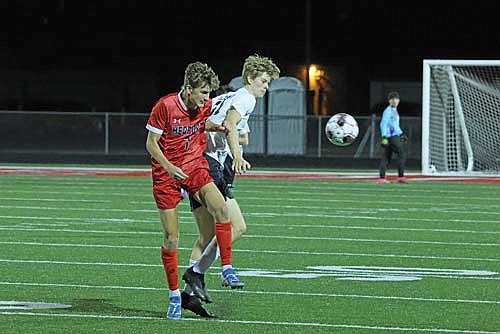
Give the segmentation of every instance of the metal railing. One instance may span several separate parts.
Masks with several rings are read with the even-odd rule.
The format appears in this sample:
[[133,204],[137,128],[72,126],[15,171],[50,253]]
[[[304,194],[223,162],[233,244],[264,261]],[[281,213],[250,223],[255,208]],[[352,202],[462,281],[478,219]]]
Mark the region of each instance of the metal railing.
[[[92,112],[5,111],[0,111],[0,153],[37,153],[119,155],[146,155],[145,144],[147,133],[145,126],[150,113]],[[270,123],[280,121],[280,129],[289,132],[289,136],[302,136],[305,147],[305,156],[321,158],[325,157],[354,158],[377,158],[380,152],[379,116],[357,116],[360,132],[358,138],[352,145],[345,147],[337,147],[329,142],[324,133],[325,126],[330,116],[319,116],[309,115],[301,117],[292,117],[280,116],[279,120],[275,117],[257,115],[250,117],[250,135],[251,145],[244,149],[246,153],[268,154],[269,143],[268,139],[269,133],[265,130],[271,128]],[[401,117],[401,126],[409,138],[408,145],[408,158],[420,159],[421,143],[421,117]],[[293,133],[294,125],[298,122],[305,122],[305,135]]]

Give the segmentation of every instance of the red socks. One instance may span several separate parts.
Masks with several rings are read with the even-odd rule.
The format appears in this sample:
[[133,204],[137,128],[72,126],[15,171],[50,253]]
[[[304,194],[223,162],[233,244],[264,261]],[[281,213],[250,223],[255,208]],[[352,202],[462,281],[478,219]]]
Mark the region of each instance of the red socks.
[[[232,226],[231,222],[219,222],[215,224],[216,239],[220,249],[221,265],[230,265],[232,262]],[[161,251],[161,256],[166,275],[167,283],[168,281],[169,290],[176,290],[179,288],[178,273],[178,250],[169,250],[162,246]]]
[[161,249],[162,256],[161,254],[163,264],[165,271],[168,284],[170,290],[175,290],[179,288],[178,277],[178,250],[169,250],[163,247]]
[[223,265],[228,265],[232,263],[232,224],[229,220],[228,222],[217,222],[215,225],[215,230],[217,242],[219,246],[220,251],[221,263]]

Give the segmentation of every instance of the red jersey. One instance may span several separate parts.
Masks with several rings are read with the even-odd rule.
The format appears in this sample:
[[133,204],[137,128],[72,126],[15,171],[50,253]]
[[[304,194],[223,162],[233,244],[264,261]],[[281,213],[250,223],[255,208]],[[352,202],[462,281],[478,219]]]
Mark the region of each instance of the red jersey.
[[[196,115],[190,116],[186,106],[182,100],[179,93],[172,93],[159,99],[153,108],[149,117],[146,127],[151,132],[162,135],[158,143],[161,150],[167,159],[174,165],[187,172],[201,162],[206,161],[203,155],[207,140],[204,132],[206,119],[210,116],[211,106],[211,100],[207,101],[204,106],[199,109]],[[151,156],[153,171],[153,177],[160,177],[160,175],[166,173],[165,169]]]

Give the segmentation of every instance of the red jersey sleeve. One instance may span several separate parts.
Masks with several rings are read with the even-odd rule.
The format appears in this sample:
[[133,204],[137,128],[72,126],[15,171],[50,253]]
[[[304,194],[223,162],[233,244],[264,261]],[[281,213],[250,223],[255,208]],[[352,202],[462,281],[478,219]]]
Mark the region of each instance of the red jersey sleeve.
[[146,129],[156,134],[161,135],[166,128],[168,116],[167,109],[165,105],[161,99],[156,104],[152,109],[151,113],[147,122]]

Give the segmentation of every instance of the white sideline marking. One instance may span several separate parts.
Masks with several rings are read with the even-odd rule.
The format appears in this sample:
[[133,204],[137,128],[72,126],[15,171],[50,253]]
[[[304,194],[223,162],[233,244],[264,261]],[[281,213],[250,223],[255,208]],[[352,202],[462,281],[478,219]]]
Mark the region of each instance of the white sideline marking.
[[[304,228],[308,229],[312,228],[331,229],[350,229],[373,230],[413,231],[418,232],[433,232],[456,233],[485,234],[500,234],[500,231],[491,231],[469,230],[457,229],[435,228],[419,228],[397,227],[371,226],[330,225],[318,224],[299,224],[294,223],[286,225],[287,228]],[[0,218],[9,219],[20,219],[43,220],[59,221],[59,224],[20,223],[24,225],[37,225],[58,226],[62,226],[62,224],[68,224],[67,220],[87,221],[94,221],[94,223],[76,223],[73,225],[86,225],[97,224],[97,222],[106,222],[128,224],[144,222],[149,223],[157,223],[158,219],[153,219],[149,220],[145,219],[116,219],[110,218],[106,219],[92,218],[83,218],[43,217],[8,216],[0,216]],[[283,227],[283,224],[263,223],[257,223],[252,226],[259,227],[263,226],[274,227]],[[181,221],[180,224],[192,224],[192,221]]]
[[[286,194],[303,195],[310,197],[321,197],[321,199],[332,195],[332,190],[326,188],[312,192],[308,190],[301,190],[306,187],[298,187],[299,190],[295,191],[287,191]],[[373,193],[366,192],[374,188],[359,189],[359,193],[354,191],[354,189],[347,187],[345,192],[342,192],[342,198],[336,201],[344,201],[345,197],[353,197],[355,198],[347,201],[354,201],[361,196],[366,197],[373,197]],[[382,198],[400,198],[431,199],[437,198],[438,199],[443,199],[443,195],[437,194],[438,195],[419,194],[413,195],[405,194],[402,196],[394,193],[394,191],[389,191],[388,194],[384,194]],[[466,200],[490,201],[495,202],[494,198],[480,197],[447,195],[445,199],[453,200],[457,199]],[[262,190],[258,189],[259,190],[243,188],[245,189],[235,189],[238,194],[243,193],[251,194],[252,193],[262,194]],[[275,193],[282,193],[282,191],[278,190]],[[269,191],[266,193],[274,193]],[[260,189],[260,186],[256,187]],[[377,188],[377,194],[379,188]]]
[[45,170],[53,170],[57,171],[61,170],[66,171],[97,171],[120,172],[127,172],[142,171],[146,172],[150,171],[150,168],[129,168],[125,167],[121,168],[111,167],[83,167],[51,166],[42,166],[38,167],[28,166],[18,166],[0,165],[0,169],[15,170],[13,169],[19,170],[39,172],[43,172]]
[[[415,297],[393,296],[368,295],[348,294],[318,293],[267,291],[261,291],[243,290],[233,291],[226,289],[209,289],[210,292],[219,293],[237,293],[254,295],[274,295],[293,296],[316,297],[327,297],[361,299],[397,300],[407,301],[428,302],[457,303],[488,304],[500,304],[500,301],[484,300],[449,299],[447,298],[427,298]],[[143,291],[165,291],[165,287],[160,288],[152,287],[130,286],[118,286],[114,285],[108,286],[95,285],[75,284],[42,283],[32,282],[4,282],[0,281],[0,285],[13,286],[24,286],[47,287],[75,288],[96,289],[136,290]]]
[[[244,212],[246,216],[262,217],[266,218],[279,217],[294,217],[331,218],[357,219],[368,220],[382,220],[387,221],[388,217],[380,217],[356,215],[321,214],[305,213],[301,212],[297,213],[285,212],[287,213],[265,212]],[[28,209],[48,211],[63,211],[106,212],[112,212],[127,213],[125,212],[153,213],[157,214],[157,209],[108,209],[104,208],[100,209],[96,208],[70,208],[52,207],[30,206],[22,206],[0,205],[0,208],[11,209]],[[391,217],[390,220],[395,221],[409,221],[416,222],[421,221],[443,223],[443,219],[421,218]],[[448,222],[481,223],[487,223],[500,224],[499,220],[450,219],[449,219],[445,220]],[[184,215],[187,217],[192,217],[192,213],[187,210],[178,210],[179,214]],[[392,204],[396,204],[393,201]]]
[[[320,192],[296,191],[287,191],[287,194],[300,195],[309,199],[298,199],[304,201],[310,200],[316,202],[320,200],[323,202],[360,203],[359,196],[374,197],[371,193],[346,195],[339,199],[329,198],[331,191]],[[44,189],[64,188],[58,192],[42,191],[46,193],[60,194],[64,191],[65,194],[101,195],[125,196],[129,197],[136,196],[147,197],[154,201],[150,193],[131,194],[111,192],[75,192],[67,191],[67,185],[47,185],[33,184],[31,188]],[[474,200],[481,201],[481,203],[488,202],[496,203],[494,198],[480,197],[456,196],[447,196],[448,201],[457,199],[470,201]],[[443,196],[429,196],[405,195],[404,198],[424,199],[424,201],[412,201],[412,204],[423,205],[428,204],[429,200],[436,199],[441,200]],[[238,198],[250,198],[250,196],[239,196],[242,194],[257,194],[262,195],[262,190],[236,189],[234,194],[238,194]],[[78,189],[96,190],[95,186],[78,185]],[[380,200],[363,200],[363,203],[386,203],[386,201]],[[101,186],[97,189],[103,190],[107,188],[115,190],[117,185]],[[384,194],[384,198],[401,198],[401,195],[393,195],[389,194]],[[408,205],[408,202],[395,201],[391,201],[391,204],[397,204]],[[261,200],[273,200],[277,197],[257,197]],[[436,200],[435,205],[443,205]],[[352,199],[346,198],[349,196],[356,197]],[[452,204],[446,203],[444,205],[450,205]],[[70,185],[75,186],[72,182]],[[277,193],[282,194],[279,190]],[[13,191],[16,193],[21,191]]]
[[[303,209],[308,209],[333,210],[338,213],[356,213],[367,212],[374,213],[390,211],[391,212],[408,212],[410,211],[421,212],[423,208],[412,208],[408,207],[404,208],[366,208],[357,206],[357,207],[353,209],[345,208],[341,209],[335,208],[330,208],[323,206],[288,205],[280,205],[280,208]],[[0,200],[17,201],[24,201],[61,202],[74,202],[103,203],[111,203],[111,200],[79,199],[44,198],[11,197],[2,197]],[[470,213],[470,210],[464,210],[463,205],[456,209],[455,204],[445,204],[448,208],[431,207],[427,207],[424,209],[428,212],[430,211],[448,213]],[[500,215],[500,212],[496,211],[485,211],[485,209],[493,209],[500,206],[490,205],[469,205],[464,208],[473,206],[474,209],[480,210],[482,215]],[[153,201],[135,201],[133,200],[128,203],[136,205],[151,205]],[[256,204],[254,203],[250,205],[253,208],[257,207],[262,208],[275,207],[275,204]],[[259,197],[255,198],[249,197],[245,197],[245,200],[251,199],[260,200],[273,199],[271,198]],[[416,205],[420,203],[412,203]],[[443,206],[441,202],[439,205]]]
[[0,301],[0,310],[4,309],[5,310],[21,310],[44,309],[51,309],[66,308],[70,308],[71,305],[56,303],[35,302],[31,301]]
[[[323,237],[308,237],[304,236],[300,237],[295,236],[263,235],[249,234],[244,236],[247,238],[264,238],[287,239],[310,240],[320,240],[341,241],[364,242],[395,243],[418,244],[447,245],[472,246],[500,246],[500,243],[476,243],[454,242],[428,241],[402,240],[375,239],[355,238],[345,238]],[[24,227],[10,226],[2,226],[0,230],[29,231],[42,231],[59,232],[82,233],[109,234],[142,234],[157,235],[162,232],[136,231],[89,230],[65,229],[52,229]],[[199,234],[193,233],[183,233],[183,235],[190,236],[196,236]]]
[[[389,220],[398,221],[408,221],[417,222],[421,221],[434,222],[443,222],[443,219],[421,218],[415,218],[393,217],[375,217],[371,216],[351,215],[320,214],[304,213],[289,213],[291,212],[283,213],[267,212],[265,213],[261,212],[255,213],[249,212],[245,212],[245,215],[249,216],[262,217],[272,218],[273,217],[296,217],[329,218],[337,218],[354,219],[377,220],[381,220],[385,221]],[[450,222],[481,223],[487,223],[500,224],[500,220],[484,220],[462,219],[446,219],[446,222]],[[393,204],[397,203],[391,202]],[[184,211],[180,211],[181,213]]]
[[[106,196],[107,198],[111,196],[121,196],[129,198],[144,197],[151,200],[146,203],[153,203],[154,201],[151,193],[141,193],[100,192],[94,191],[90,192],[76,191],[69,191],[65,189],[63,194],[72,195],[82,195],[91,197],[94,196]],[[297,192],[295,193],[303,195],[307,198],[287,198],[287,201],[314,202],[318,202],[318,198],[310,198],[313,194],[306,192]],[[339,199],[334,199],[330,198],[325,194],[321,199],[322,202],[331,202],[336,203],[340,202],[355,203],[359,205],[359,200],[350,200],[345,198]],[[461,207],[494,208],[500,207],[499,205],[490,204],[464,203]],[[274,200],[276,197],[265,197],[239,196],[240,200],[242,198],[246,200],[257,200],[265,202],[268,200]],[[4,190],[5,193],[25,193],[32,194],[34,191],[22,190]],[[447,207],[456,205],[455,203],[445,202],[446,203],[434,202],[433,205]],[[55,194],[60,195],[62,191],[56,191],[44,190],[43,194]],[[419,202],[417,201],[412,201],[412,205],[428,205],[428,201]],[[254,192],[249,190],[239,189],[241,190],[235,191],[239,194]],[[49,186],[33,185],[33,187],[51,189],[55,187]],[[364,200],[363,203],[383,203],[383,201],[368,201]],[[487,198],[476,198],[483,203]],[[390,202],[392,203],[409,204],[406,202]],[[87,188],[91,189],[94,187],[79,187],[80,188]],[[464,197],[463,199],[472,200],[468,197]],[[180,205],[184,204],[182,201]]]
[[[278,189],[303,189],[307,187],[308,191],[324,190],[326,189],[331,191],[331,183],[327,183],[323,182],[319,184],[313,180],[312,184],[306,180],[302,180],[300,184],[291,183],[283,184],[275,184],[281,182],[278,180],[273,180],[273,185],[266,184],[260,180],[245,179],[245,184],[252,185],[258,184],[259,188]],[[395,190],[393,188],[379,187],[375,184],[371,185],[365,183],[361,184],[335,183],[335,190],[363,191],[362,192],[376,190],[377,193],[391,193]],[[103,186],[103,182],[95,182],[87,180],[75,179],[67,183],[67,177],[52,177],[49,183],[60,185],[76,185],[81,186],[94,185]],[[405,188],[405,193],[413,193],[450,194],[468,194],[468,190],[438,189],[421,189]],[[139,187],[150,186],[149,180],[144,182],[113,182],[113,186],[117,187],[130,186]],[[16,183],[29,184],[33,184],[33,180],[26,180],[25,176],[11,176],[16,179]],[[483,189],[491,189],[491,185],[487,186],[476,184],[474,188]],[[48,187],[47,185],[37,184],[38,187]],[[238,192],[244,192],[244,189],[238,188]],[[30,192],[25,190],[19,190],[19,192]],[[53,181],[58,178],[62,181]],[[51,192],[54,193],[61,193],[59,192]]]
[[64,208],[58,207],[37,206],[7,205],[0,205],[0,208],[11,209],[23,209],[46,210],[69,211],[84,211],[107,212],[143,212],[156,213],[159,211],[156,209],[131,209],[109,208],[100,208],[68,207]]
[[[144,223],[157,223],[159,219],[139,219],[119,218],[73,217],[36,216],[14,216],[0,215],[0,218],[7,219],[45,220],[57,221],[65,223],[69,221],[75,221],[79,222],[78,225],[86,225],[104,222],[107,223],[121,224]],[[331,228],[374,229],[398,229],[398,227],[381,227],[359,226],[344,226],[316,224],[297,224],[293,223],[286,226],[289,227],[298,227],[313,228],[317,227],[322,228]],[[495,234],[500,233],[499,231],[487,231],[467,230],[445,229],[422,229],[414,229],[420,231],[434,231],[460,233],[474,233]],[[389,220],[393,220],[431,221],[442,222],[442,220],[432,219],[411,219],[394,217]],[[452,219],[446,221],[453,222],[463,222],[486,223],[500,223],[497,221],[488,221],[456,220]],[[259,223],[254,226],[284,226],[281,224]],[[366,217],[366,219],[379,220],[385,219],[387,222],[387,218],[370,217]],[[357,218],[360,218],[352,216],[336,216],[334,217]],[[185,221],[181,221],[180,224],[192,224],[191,220],[189,222]],[[86,222],[95,222],[93,223],[81,223],[81,221]],[[185,213],[184,211],[180,210],[179,213]],[[180,218],[188,218],[181,215]]]
[[[362,325],[342,324],[314,323],[298,322],[263,321],[249,320],[234,320],[210,319],[209,322],[241,324],[266,325],[279,326],[319,327],[340,328],[362,329],[373,330],[402,331],[432,332],[447,333],[485,334],[499,334],[500,332],[457,329],[433,328],[413,328],[397,327],[375,326]],[[168,321],[162,318],[143,316],[104,315],[88,314],[50,313],[28,312],[0,312],[1,315],[26,316],[31,316],[62,317],[85,318],[113,319],[145,320]],[[208,321],[204,319],[192,318],[182,318],[181,321]]]
[[[334,252],[297,251],[287,251],[244,249],[233,249],[232,252],[251,253],[278,254],[316,255],[325,255],[348,256],[377,257],[403,258],[426,259],[454,260],[463,261],[477,261],[500,262],[500,259],[490,258],[469,258],[459,257],[437,256],[415,255],[392,254],[362,253]],[[60,243],[21,242],[21,241],[14,242],[0,241],[0,244],[37,246],[48,247],[73,247],[96,248],[136,249],[158,249],[158,246],[123,245],[90,244]],[[180,250],[184,250],[191,251],[191,248],[183,247],[179,247]]]
[[19,201],[27,202],[28,201],[36,201],[57,202],[79,202],[100,203],[110,203],[113,201],[109,200],[96,200],[78,199],[74,199],[52,198],[41,198],[15,197],[2,197],[0,200]]
[[[386,208],[388,207],[380,208],[376,208],[364,209],[356,207],[352,209],[342,208],[325,208],[325,206],[316,206],[294,205],[286,205],[280,204],[278,208],[293,209],[320,210],[329,210],[334,211],[338,213],[368,213],[405,212],[403,213],[412,212],[416,212],[420,213],[425,210],[427,212],[452,213],[461,213],[468,214],[473,213],[469,210],[455,210],[440,208],[432,207],[428,207],[424,209],[420,208]],[[252,203],[247,206],[254,208],[272,208],[276,207],[276,203],[270,204],[258,204]],[[479,212],[482,215],[500,215],[500,212],[496,211],[483,211]],[[146,202],[140,202],[145,205],[149,203]],[[488,209],[492,209],[489,206]],[[132,204],[134,202],[129,202]]]
[[[255,268],[240,268],[240,272],[242,275],[245,271],[247,276],[273,277],[284,278],[296,278],[300,276],[311,278],[323,276],[336,277],[344,277],[347,275],[340,273],[323,273],[307,271],[299,269],[292,270],[280,269],[274,269],[270,270]],[[133,263],[99,262],[67,261],[43,260],[6,259],[0,259],[0,263],[20,263],[43,264],[50,264],[95,266],[107,266],[140,267],[161,267],[161,264]],[[468,276],[437,274],[433,274],[425,275],[428,277],[454,279],[465,279],[488,280],[500,280],[500,277]],[[284,274],[282,275],[271,274],[277,272],[291,272],[291,275]],[[185,268],[188,266],[183,266],[179,265],[179,268]],[[217,273],[212,273],[209,275],[220,275]],[[264,273],[270,273],[267,275]]]

